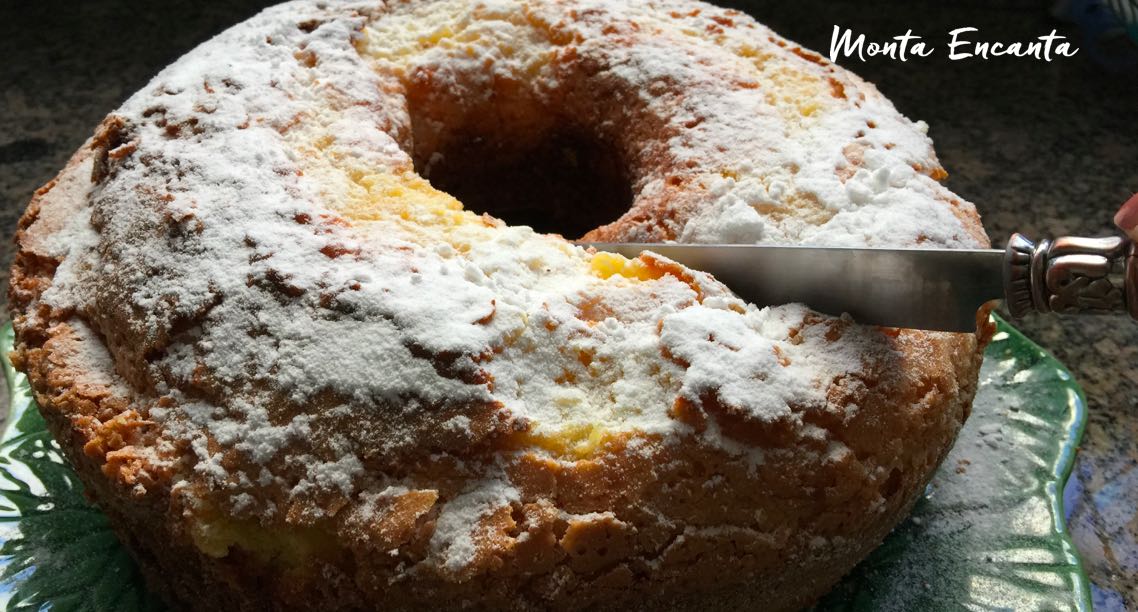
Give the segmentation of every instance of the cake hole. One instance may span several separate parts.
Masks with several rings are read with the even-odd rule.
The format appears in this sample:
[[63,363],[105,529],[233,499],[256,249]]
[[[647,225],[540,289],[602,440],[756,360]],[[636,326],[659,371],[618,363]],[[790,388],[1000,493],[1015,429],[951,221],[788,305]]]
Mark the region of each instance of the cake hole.
[[900,489],[902,484],[902,476],[901,471],[897,468],[893,468],[882,489],[882,495],[887,498],[894,496]]
[[305,33],[311,33],[315,31],[321,24],[321,22],[315,19],[311,19],[298,23],[297,26],[299,30]]
[[477,213],[487,213],[512,225],[527,225],[539,232],[560,234],[568,238],[577,238],[597,227],[613,222],[630,209],[633,199],[630,179],[616,148],[579,130],[561,129],[523,144],[503,138],[472,134],[457,135],[446,139],[437,150],[428,153],[415,151],[415,170],[435,187],[459,199],[467,209]]
[[515,538],[527,530],[527,517],[522,507],[518,506],[513,506],[511,510],[511,517],[514,523],[513,528],[509,530],[508,535]]

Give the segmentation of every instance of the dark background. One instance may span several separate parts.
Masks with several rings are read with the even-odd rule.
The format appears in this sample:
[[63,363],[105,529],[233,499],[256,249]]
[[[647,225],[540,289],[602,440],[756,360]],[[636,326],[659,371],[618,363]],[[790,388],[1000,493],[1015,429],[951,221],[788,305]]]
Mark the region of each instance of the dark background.
[[[995,246],[1001,246],[1013,230],[1032,235],[1101,235],[1114,231],[1110,221],[1116,207],[1138,188],[1138,72],[1096,63],[1090,40],[1080,25],[1053,17],[1051,2],[1005,1],[937,2],[772,1],[720,2],[746,10],[781,34],[825,54],[835,24],[880,41],[911,29],[938,49],[932,57],[901,62],[885,58],[838,61],[874,83],[910,118],[927,120],[953,190],[976,203]],[[52,177],[104,116],[181,53],[273,2],[112,1],[80,3],[48,2],[15,3],[5,0],[0,7],[0,234],[9,235],[33,190]],[[1088,395],[1090,420],[1068,496],[1069,524],[1095,586],[1095,609],[1138,610],[1138,372],[1138,325],[1119,319],[1048,319],[1022,321],[1018,326],[1071,368]],[[963,25],[981,29],[972,39],[1027,42],[1056,28],[1082,49],[1077,56],[1047,63],[1021,57],[947,61],[947,32]],[[1138,48],[1116,40],[1107,49],[1116,60]],[[0,246],[0,283],[4,282],[12,248]],[[1092,22],[1095,15],[1084,11],[1078,15]]]

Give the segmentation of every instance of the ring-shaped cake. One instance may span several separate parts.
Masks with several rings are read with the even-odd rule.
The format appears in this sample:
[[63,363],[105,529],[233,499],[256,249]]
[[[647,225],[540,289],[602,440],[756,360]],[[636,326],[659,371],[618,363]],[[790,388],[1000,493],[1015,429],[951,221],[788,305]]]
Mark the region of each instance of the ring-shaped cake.
[[186,54],[110,115],[57,178],[37,192],[19,228],[9,301],[18,341],[13,361],[27,372],[51,430],[155,587],[176,607],[201,609],[610,608],[795,608],[813,601],[870,551],[909,510],[954,439],[972,401],[986,326],[975,335],[874,328],[793,305],[746,304],[710,276],[649,253],[632,260],[591,250],[491,215],[588,240],[967,247],[988,245],[974,207],[947,190],[924,124],[907,121],[873,86],[739,13],[688,0],[326,2],[302,0],[265,11]]

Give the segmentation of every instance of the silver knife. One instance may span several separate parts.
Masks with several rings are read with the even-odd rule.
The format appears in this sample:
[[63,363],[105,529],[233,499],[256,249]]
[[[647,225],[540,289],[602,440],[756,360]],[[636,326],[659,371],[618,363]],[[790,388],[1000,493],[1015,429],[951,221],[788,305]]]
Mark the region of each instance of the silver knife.
[[1013,234],[1006,249],[902,249],[745,245],[704,245],[661,243],[583,243],[589,247],[634,258],[646,250],[714,276],[743,299],[760,306],[799,302],[821,312],[834,315],[849,313],[857,322],[874,325],[958,332],[975,332],[978,308],[993,300],[1003,299],[1012,316],[1018,318],[1030,312],[1070,314],[1077,313],[1127,313],[1138,321],[1138,255],[1132,242],[1120,237],[1089,238],[1067,237],[1034,242],[1020,234]]

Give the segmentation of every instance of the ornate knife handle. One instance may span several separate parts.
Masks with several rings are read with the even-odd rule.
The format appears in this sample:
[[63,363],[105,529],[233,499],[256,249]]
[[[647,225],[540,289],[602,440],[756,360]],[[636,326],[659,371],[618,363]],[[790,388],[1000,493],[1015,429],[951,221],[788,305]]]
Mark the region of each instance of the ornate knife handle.
[[1004,257],[1004,289],[1007,306],[1012,316],[1019,318],[1030,312],[1069,314],[1096,313],[1127,313],[1138,321],[1138,251],[1130,241],[1121,237],[1090,238],[1076,237],[1061,237],[1054,240],[1043,239],[1037,244],[1017,232],[1010,238]]

